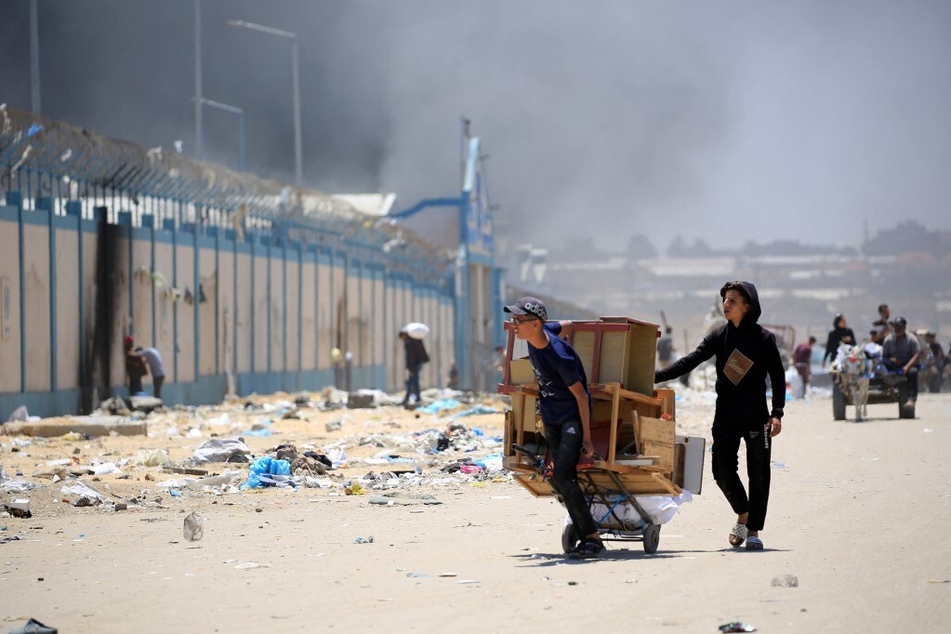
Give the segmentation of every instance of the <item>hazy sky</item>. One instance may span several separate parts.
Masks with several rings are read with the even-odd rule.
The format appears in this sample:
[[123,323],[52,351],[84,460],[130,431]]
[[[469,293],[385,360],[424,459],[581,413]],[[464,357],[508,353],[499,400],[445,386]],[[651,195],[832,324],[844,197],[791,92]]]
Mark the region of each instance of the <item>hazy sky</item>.
[[[721,248],[788,238],[812,244],[851,244],[910,217],[932,229],[951,229],[951,2],[940,0],[677,1],[673,0],[202,0],[204,96],[246,109],[249,169],[269,178],[294,179],[289,45],[285,41],[226,25],[227,19],[240,19],[296,32],[300,38],[305,184],[327,192],[395,191],[403,208],[422,198],[455,195],[460,187],[460,118],[469,118],[487,153],[488,182],[499,223],[540,246],[562,244],[578,236],[592,236],[599,247],[622,249],[632,233],[645,233],[662,250],[677,235]],[[39,0],[43,114],[152,147],[183,139],[186,153],[194,152],[194,0]],[[0,101],[20,109],[30,109],[28,0],[0,0]],[[236,166],[236,119],[225,113],[206,110],[206,158]]]

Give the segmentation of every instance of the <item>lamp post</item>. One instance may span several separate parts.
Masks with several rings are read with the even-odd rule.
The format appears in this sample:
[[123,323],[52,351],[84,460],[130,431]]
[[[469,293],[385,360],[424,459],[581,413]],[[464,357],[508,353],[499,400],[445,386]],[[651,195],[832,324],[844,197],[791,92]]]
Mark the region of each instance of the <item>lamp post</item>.
[[32,110],[35,115],[41,114],[39,63],[38,24],[38,13],[37,0],[30,0],[29,11],[30,32],[31,86]]
[[298,187],[302,186],[302,140],[299,79],[298,44],[297,35],[294,33],[253,23],[237,20],[229,20],[227,25],[231,26],[245,28],[291,41],[292,65],[292,81],[295,153],[295,183]]
[[201,0],[195,0],[194,5],[195,35],[195,131],[196,160],[203,161],[203,100],[202,69],[201,6]]
[[199,104],[234,114],[238,116],[238,142],[239,164],[239,172],[245,172],[245,142],[244,113],[243,109],[238,107],[205,98],[200,98]]

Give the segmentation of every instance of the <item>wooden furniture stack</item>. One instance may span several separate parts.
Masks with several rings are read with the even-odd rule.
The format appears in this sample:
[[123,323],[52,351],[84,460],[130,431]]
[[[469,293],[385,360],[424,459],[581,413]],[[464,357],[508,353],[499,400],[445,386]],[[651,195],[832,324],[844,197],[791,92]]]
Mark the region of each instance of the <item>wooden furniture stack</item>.
[[[656,346],[659,330],[658,325],[624,317],[603,317],[597,320],[573,321],[567,338],[578,353],[584,366],[593,403],[591,425],[592,441],[601,460],[595,460],[587,470],[594,484],[613,489],[616,479],[622,483],[627,493],[638,495],[679,495],[682,486],[699,495],[702,482],[704,438],[676,436],[674,393],[671,389],[654,389]],[[536,412],[538,395],[534,374],[527,357],[513,358],[517,346],[513,327],[507,323],[506,365],[499,391],[511,397],[511,410],[506,411],[503,466],[514,472],[514,478],[534,495],[555,495],[531,458],[511,448],[513,444],[533,450],[544,446],[542,423]]]

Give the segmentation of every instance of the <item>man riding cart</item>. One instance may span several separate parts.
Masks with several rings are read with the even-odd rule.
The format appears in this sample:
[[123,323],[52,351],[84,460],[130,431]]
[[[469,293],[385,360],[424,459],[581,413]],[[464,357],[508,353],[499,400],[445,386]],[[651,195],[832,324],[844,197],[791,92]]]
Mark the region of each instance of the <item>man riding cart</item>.
[[834,420],[846,420],[846,405],[855,405],[855,421],[860,422],[867,413],[867,404],[898,402],[899,406],[899,418],[914,418],[918,389],[918,377],[920,349],[917,337],[907,335],[907,322],[904,317],[898,317],[891,324],[893,330],[885,339],[882,346],[871,342],[862,346],[840,345],[836,359],[829,370],[833,380],[832,404]]

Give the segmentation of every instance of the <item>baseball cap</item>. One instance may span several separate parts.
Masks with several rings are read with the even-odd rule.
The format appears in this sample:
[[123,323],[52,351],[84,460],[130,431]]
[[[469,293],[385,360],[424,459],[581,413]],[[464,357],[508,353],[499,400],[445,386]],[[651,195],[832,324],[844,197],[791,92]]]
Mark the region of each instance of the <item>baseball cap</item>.
[[907,324],[907,320],[902,316],[898,316],[891,322],[895,325],[906,326]]
[[547,310],[544,304],[540,299],[530,296],[521,297],[514,305],[505,306],[503,311],[517,315],[531,315],[538,318],[543,321],[548,321]]

